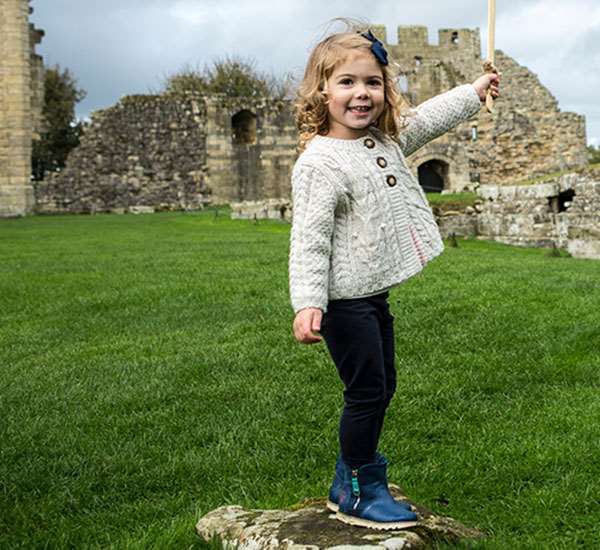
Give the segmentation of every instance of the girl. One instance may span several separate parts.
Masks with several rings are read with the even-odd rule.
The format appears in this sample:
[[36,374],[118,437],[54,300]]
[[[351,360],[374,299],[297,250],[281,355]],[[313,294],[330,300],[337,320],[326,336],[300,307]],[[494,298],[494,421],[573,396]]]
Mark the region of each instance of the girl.
[[295,314],[293,329],[296,340],[307,345],[324,340],[344,386],[344,405],[339,427],[340,454],[329,494],[328,507],[337,512],[335,518],[348,523],[380,529],[396,529],[415,525],[418,518],[407,503],[394,500],[388,490],[386,473],[387,459],[376,451],[386,411],[396,387],[393,320],[387,300],[390,289],[416,274],[443,250],[441,236],[423,191],[406,164],[405,156],[479,112],[489,87],[493,97],[498,97],[499,74],[484,74],[471,84],[464,84],[428,100],[410,112],[401,111],[404,103],[395,87],[384,46],[370,32],[350,31],[331,35],[319,43],[311,53],[299,91],[296,109],[300,154],[292,173],[293,219],[290,240],[289,275],[291,301]]

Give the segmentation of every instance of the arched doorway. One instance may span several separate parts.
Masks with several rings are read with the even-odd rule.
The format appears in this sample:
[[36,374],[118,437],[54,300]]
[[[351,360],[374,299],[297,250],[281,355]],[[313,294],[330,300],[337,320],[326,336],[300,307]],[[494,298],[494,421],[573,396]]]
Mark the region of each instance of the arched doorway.
[[449,166],[446,162],[436,159],[431,159],[421,164],[418,168],[418,176],[420,185],[426,193],[439,193],[446,188],[446,184],[448,177],[448,170]]
[[232,151],[233,155],[235,184],[237,200],[257,200],[260,195],[258,180],[260,149],[257,144],[257,116],[247,109],[243,109],[232,116],[231,120],[232,140]]

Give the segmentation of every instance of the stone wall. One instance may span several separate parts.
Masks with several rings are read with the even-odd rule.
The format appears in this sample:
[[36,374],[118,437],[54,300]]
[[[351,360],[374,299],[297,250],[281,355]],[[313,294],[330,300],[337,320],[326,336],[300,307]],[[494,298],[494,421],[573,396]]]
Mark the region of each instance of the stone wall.
[[207,109],[202,97],[192,94],[184,96],[141,95],[123,97],[114,107],[93,113],[91,124],[86,126],[80,146],[70,153],[64,171],[51,174],[43,181],[35,182],[36,206],[37,213],[58,213],[62,212],[87,213],[130,210],[139,211],[137,207],[144,206],[160,210],[185,209],[199,209],[210,200],[210,190],[207,183],[206,127]]
[[600,168],[583,173],[570,173],[536,185],[508,186],[482,186],[478,191],[484,201],[482,210],[478,217],[477,235],[481,238],[489,238],[512,245],[549,247],[555,245],[560,248],[565,248],[574,256],[600,259]]
[[230,203],[231,211],[231,219],[269,219],[291,222],[292,205],[290,200],[273,198],[264,200],[254,201],[246,201]]
[[207,140],[208,176],[213,195],[212,200],[216,203],[286,197],[291,195],[291,171],[297,155],[295,150],[297,135],[290,101],[262,98],[233,98],[222,96],[206,97],[207,113]]
[[[432,208],[442,236],[447,240],[450,236],[489,239],[516,246],[555,247],[566,249],[573,257],[600,259],[600,166],[577,173],[569,173],[539,184],[515,186],[482,186],[478,189],[479,199],[471,206],[449,210],[434,204]],[[231,217],[235,219],[278,219],[291,222],[293,215],[293,206],[288,200],[272,200],[231,203]]]
[[43,70],[40,57],[35,55],[35,44],[40,42],[43,34],[28,23],[28,16],[33,11],[27,0],[0,0],[0,76],[1,80],[0,93],[0,217],[19,216],[30,212],[34,203],[34,195],[30,180],[31,172],[31,146],[35,131],[41,127],[41,106],[43,97]]
[[153,207],[158,210],[171,209],[198,209],[208,203],[221,204],[234,201],[290,195],[290,176],[295,157],[295,130],[288,102],[263,98],[228,98],[224,96],[207,96],[191,93],[184,95],[148,95],[126,96],[115,106],[92,114],[92,124],[86,127],[79,147],[72,151],[62,172],[49,175],[46,180],[36,183],[36,211],[40,213],[122,211],[141,206]]

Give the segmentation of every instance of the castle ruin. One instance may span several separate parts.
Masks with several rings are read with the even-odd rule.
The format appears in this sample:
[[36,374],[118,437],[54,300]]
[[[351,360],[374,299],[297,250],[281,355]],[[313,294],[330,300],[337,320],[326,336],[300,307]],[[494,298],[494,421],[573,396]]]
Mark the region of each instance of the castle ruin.
[[48,175],[44,181],[36,182],[36,211],[47,213],[75,212],[82,213],[163,210],[195,210],[207,205],[291,195],[290,175],[295,159],[296,130],[288,101],[264,98],[232,98],[220,95],[207,96],[189,92],[184,94],[140,95],[123,97],[115,106],[94,113],[79,147],[71,152],[66,166],[61,172]]
[[[290,175],[296,156],[292,101],[211,96],[197,97],[163,94],[123,97],[116,106],[95,113],[78,148],[71,153],[65,170],[36,184],[36,210],[40,212],[85,212],[121,210],[136,207],[163,209],[193,209],[208,203],[240,203],[246,201],[287,200],[290,196]],[[407,160],[426,192],[449,192],[474,191],[482,185],[510,185],[552,172],[581,168],[587,164],[584,116],[560,111],[555,99],[534,74],[498,49],[495,62],[503,73],[502,94],[492,115],[482,109],[478,115],[423,147]],[[412,105],[417,105],[431,97],[460,84],[474,81],[482,72],[479,29],[441,29],[438,33],[439,45],[429,44],[426,26],[401,26],[397,28],[398,44],[387,44],[392,59],[398,63],[400,75],[398,85]],[[371,26],[375,34],[386,43],[385,26]]]
[[[93,113],[79,146],[71,152],[64,170],[49,174],[43,181],[31,183],[31,144],[42,129],[43,63],[34,50],[44,33],[28,23],[29,0],[0,0],[0,75],[0,217],[31,213],[81,213],[200,209],[209,204],[230,203],[234,217],[274,217],[290,220],[290,174],[297,155],[292,101],[193,94],[125,95],[116,105]],[[503,74],[502,94],[492,115],[483,109],[476,116],[421,148],[407,160],[426,192],[477,191],[484,203],[465,213],[446,213],[437,218],[443,233],[491,238],[513,244],[548,246],[551,242],[587,250],[587,256],[598,256],[597,178],[567,177],[550,184],[524,189],[519,184],[550,173],[581,170],[587,163],[584,116],[559,110],[557,101],[532,72],[498,49],[495,62]],[[384,42],[399,70],[398,86],[413,106],[460,84],[473,81],[483,72],[479,29],[439,29],[437,46],[429,42],[425,26],[400,26],[397,30],[398,44],[388,44],[385,26],[377,25],[370,28]]]
[[[501,96],[495,103],[494,113],[490,114],[484,109],[470,121],[426,145],[407,160],[418,176],[422,186],[429,192],[474,190],[481,184],[509,185],[552,172],[579,168],[587,165],[587,155],[584,117],[574,113],[560,112],[557,101],[533,73],[499,50],[495,50],[496,65],[502,73]],[[439,29],[437,46],[429,43],[427,26],[399,26],[397,30],[398,45],[387,44],[392,59],[398,63],[400,72],[399,87],[412,105],[417,105],[434,96],[463,83],[472,82],[482,74],[482,61],[479,29]],[[387,42],[385,26],[376,26],[373,31],[382,41]]]
[[20,216],[31,212],[34,206],[34,192],[31,182],[31,158],[32,140],[38,138],[42,127],[43,83],[43,62],[41,57],[35,53],[35,46],[41,42],[44,33],[29,23],[28,18],[33,11],[29,4],[29,0],[0,0],[0,217]]

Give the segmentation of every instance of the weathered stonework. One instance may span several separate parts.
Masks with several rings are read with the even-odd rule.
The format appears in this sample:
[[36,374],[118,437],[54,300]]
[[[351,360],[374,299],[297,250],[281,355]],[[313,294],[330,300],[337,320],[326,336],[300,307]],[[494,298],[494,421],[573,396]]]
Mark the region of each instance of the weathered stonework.
[[244,201],[230,204],[231,210],[231,219],[273,219],[291,222],[291,201],[284,199],[268,199],[260,201]]
[[[559,110],[557,101],[532,72],[501,51],[496,50],[496,65],[502,73],[501,96],[495,103],[494,113],[490,114],[484,109],[472,119],[423,147],[408,159],[410,167],[418,174],[422,186],[428,191],[457,192],[476,189],[479,184],[507,185],[552,172],[579,168],[587,165],[587,158],[584,117],[573,113],[564,113]],[[438,34],[439,45],[429,45],[427,26],[399,26],[398,31],[398,44],[387,46],[393,58],[400,65],[401,77],[398,85],[413,105],[417,105],[430,98],[457,85],[474,81],[482,72],[482,62],[479,29],[439,29]],[[386,39],[385,27],[379,25],[375,32],[382,40]]]
[[289,101],[261,98],[231,98],[216,95],[206,98],[207,117],[206,128],[207,141],[206,146],[208,180],[214,204],[286,197],[291,195],[291,171],[296,158],[295,150],[297,133]]
[[92,123],[86,127],[80,146],[71,153],[62,172],[49,175],[46,180],[36,183],[36,211],[40,213],[72,212],[85,213],[126,209],[139,205],[154,206],[157,210],[198,209],[208,203],[219,204],[246,199],[286,196],[290,194],[289,176],[295,157],[295,128],[286,102],[278,100],[206,96],[190,93],[183,95],[141,95],[123,97],[116,106],[92,114]]
[[63,172],[49,174],[44,181],[35,182],[36,211],[40,213],[55,213],[66,212],[89,213],[125,210],[139,211],[140,206],[151,207],[156,210],[198,209],[211,200],[206,179],[207,167],[206,144],[206,105],[201,97],[191,94],[177,97],[144,95],[123,97],[115,106],[94,113],[79,147],[72,151]]
[[[225,506],[212,511],[199,520],[195,530],[206,542],[218,536],[225,549],[250,550],[389,550],[434,548],[441,544],[454,545],[483,537],[484,533],[475,529],[469,528],[450,518],[438,516],[421,506],[411,503],[419,518],[418,525],[409,529],[384,531],[352,526],[335,519],[326,507],[324,498],[309,500],[288,510],[246,510],[238,506]],[[390,483],[390,491],[396,499],[407,500],[398,486]]]
[[28,23],[28,16],[33,11],[28,0],[0,0],[0,177],[0,217],[20,216],[28,213],[32,210],[34,202],[33,189],[31,185],[31,159],[32,139],[38,136],[41,125],[41,107],[43,99],[43,66],[41,58],[35,54],[35,45],[41,41],[43,33]]
[[451,235],[465,237],[475,237],[477,234],[477,213],[473,208],[471,211],[457,212],[446,212],[436,216],[436,220],[443,238],[449,238]]
[[[580,258],[600,259],[600,167],[574,173],[568,173],[540,184],[512,186],[486,185],[478,188],[479,199],[471,206],[451,210],[434,204],[432,209],[443,238],[447,239],[451,236],[496,240],[510,245],[540,247],[555,247],[567,250],[572,256]],[[231,217],[241,219],[256,218],[283,219],[291,222],[293,214],[293,204],[282,200],[270,200],[235,203],[231,204],[232,212]],[[285,205],[285,216],[278,215],[278,209]]]
[[489,238],[512,245],[566,248],[575,257],[600,259],[600,168],[582,173],[570,173],[536,185],[510,186],[483,186],[477,191],[484,201],[477,222],[477,234],[479,238]]

